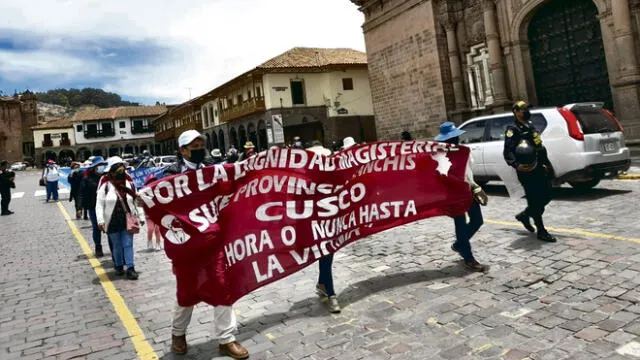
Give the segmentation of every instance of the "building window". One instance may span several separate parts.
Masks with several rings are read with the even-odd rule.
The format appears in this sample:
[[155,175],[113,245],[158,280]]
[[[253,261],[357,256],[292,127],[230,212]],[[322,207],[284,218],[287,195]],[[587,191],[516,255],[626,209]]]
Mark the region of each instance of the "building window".
[[237,94],[237,98],[238,104],[241,104],[243,102],[243,98],[242,94],[238,95]]
[[342,80],[343,90],[352,90],[354,89],[353,80],[352,78],[343,78]]
[[466,68],[469,92],[471,100],[472,109],[482,109],[493,103],[493,94],[488,62],[488,50],[485,44],[480,44],[475,46],[471,47],[470,51],[466,56],[467,64]]
[[256,87],[256,97],[260,98],[262,96],[261,93],[261,89],[260,87]]
[[126,126],[126,125],[124,121],[120,121],[119,123],[119,127],[120,129],[124,129]]
[[81,125],[76,125],[76,131],[78,132],[82,132],[83,130],[83,126]]
[[290,83],[291,87],[292,103],[294,105],[304,105],[305,103],[304,84],[302,80],[292,80]]
[[251,90],[248,90],[247,93],[247,99],[251,99]]
[[102,130],[103,134],[109,134],[114,132],[113,127],[111,123],[102,123]]

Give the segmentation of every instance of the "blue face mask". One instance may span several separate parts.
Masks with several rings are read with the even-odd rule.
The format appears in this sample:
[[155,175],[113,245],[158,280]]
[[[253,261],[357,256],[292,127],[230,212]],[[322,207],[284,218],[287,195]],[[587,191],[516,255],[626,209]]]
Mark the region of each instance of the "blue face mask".
[[99,166],[96,168],[96,172],[99,174],[103,174],[105,172],[106,168],[106,166],[102,165],[103,166]]

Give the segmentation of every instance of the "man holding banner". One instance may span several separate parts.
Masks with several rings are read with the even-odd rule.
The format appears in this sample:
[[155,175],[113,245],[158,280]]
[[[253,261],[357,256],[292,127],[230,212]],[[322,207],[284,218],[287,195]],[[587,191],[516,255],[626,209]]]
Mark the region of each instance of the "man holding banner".
[[[196,130],[189,130],[182,133],[178,138],[179,150],[182,158],[164,170],[164,175],[169,176],[184,173],[191,173],[210,164],[206,160],[205,137]],[[249,357],[249,353],[241,344],[236,341],[233,333],[236,329],[237,325],[235,314],[232,306],[214,306],[214,318],[215,336],[220,343],[219,348],[220,353],[236,359],[244,359]],[[171,351],[177,354],[183,354],[187,353],[186,331],[191,319],[193,311],[193,306],[181,306],[177,303],[174,310],[172,325],[172,342]],[[166,228],[160,231],[169,234],[169,239],[178,238],[174,234],[180,227],[180,221],[171,215],[165,215],[162,221],[153,221],[157,224],[161,224]],[[184,234],[177,243],[183,244],[189,240]]]

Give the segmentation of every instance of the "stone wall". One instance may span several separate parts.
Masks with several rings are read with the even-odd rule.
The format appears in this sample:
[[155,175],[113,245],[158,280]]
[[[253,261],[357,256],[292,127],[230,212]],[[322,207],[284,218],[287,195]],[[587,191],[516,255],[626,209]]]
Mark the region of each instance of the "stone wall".
[[18,161],[22,161],[24,156],[23,151],[23,139],[22,112],[21,103],[18,101],[9,100],[9,101],[0,100],[0,159],[7,160],[11,162]]
[[411,0],[385,2],[384,7],[371,10],[369,18],[364,27],[364,31],[368,57],[370,82],[376,120],[377,138],[382,139],[399,139],[401,131],[408,130],[416,137],[432,137],[437,133],[438,125],[447,117],[444,83],[442,79],[443,73],[442,58],[438,41],[443,41],[436,28],[433,1],[424,1]]

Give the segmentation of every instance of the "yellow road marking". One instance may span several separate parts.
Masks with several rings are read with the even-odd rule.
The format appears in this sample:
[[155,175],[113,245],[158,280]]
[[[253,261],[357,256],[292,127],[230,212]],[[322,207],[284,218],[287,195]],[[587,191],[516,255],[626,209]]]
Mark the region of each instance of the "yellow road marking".
[[636,180],[640,179],[640,174],[622,174],[617,176],[617,179],[622,180]]
[[395,303],[392,301],[387,299],[383,300],[388,303],[393,305]]
[[57,204],[71,230],[83,251],[87,257],[91,266],[98,277],[103,288],[112,305],[125,328],[135,348],[139,359],[146,360],[154,360],[159,358],[155,351],[146,339],[142,330],[127,306],[124,300],[107,275],[99,260],[95,258],[89,245],[73,222],[71,218],[60,201]]
[[[639,243],[640,243],[640,238],[630,238],[619,236],[601,233],[592,232],[580,230],[548,227],[546,228],[554,232],[569,234],[580,235],[589,237],[602,238]],[[485,220],[485,222],[490,224],[497,225],[501,225],[514,227],[518,227],[522,228],[522,224],[518,222],[512,222],[489,220]]]
[[273,334],[268,333],[264,335],[266,338],[272,341],[275,339],[275,336],[271,335]]
[[492,347],[493,347],[493,345],[492,343],[488,343],[472,350],[472,353],[479,353]]

